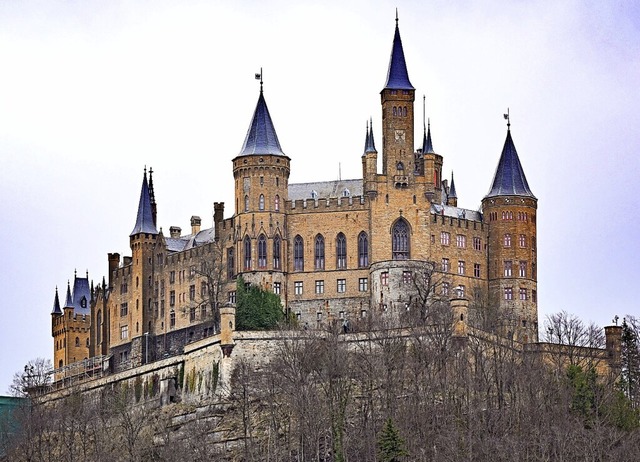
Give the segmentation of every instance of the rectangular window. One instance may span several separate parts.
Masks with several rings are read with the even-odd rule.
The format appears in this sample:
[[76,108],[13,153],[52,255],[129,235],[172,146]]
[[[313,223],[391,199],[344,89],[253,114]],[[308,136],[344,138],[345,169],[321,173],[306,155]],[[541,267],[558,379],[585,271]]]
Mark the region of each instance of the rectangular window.
[[189,297],[191,301],[195,300],[196,290],[196,286],[194,285],[190,285],[189,293]]
[[229,291],[228,295],[228,299],[229,303],[235,304],[236,302],[236,291]]
[[190,322],[192,322],[196,320],[196,307],[191,307],[190,310]]
[[281,283],[279,282],[274,282],[273,285],[273,290],[274,294],[279,295],[280,295],[281,291]]
[[459,285],[455,288],[456,290],[456,296],[459,298],[463,298],[465,295],[465,286],[463,285]]
[[170,306],[175,306],[175,291],[173,290],[171,291],[170,292]]
[[163,318],[164,318],[165,314],[165,300],[161,300],[160,303],[160,317]]
[[526,237],[524,234],[520,234],[519,237],[519,245],[521,248],[525,248],[526,246]]
[[458,274],[460,275],[464,275],[465,273],[465,261],[459,260],[458,263]]
[[125,326],[121,326],[121,330],[120,332],[122,341],[128,338],[128,325],[123,325]]
[[196,272],[196,267],[192,265],[190,268],[189,277],[192,278],[195,276]]
[[345,293],[346,291],[346,279],[338,279],[337,282],[337,292],[340,293]]
[[520,300],[527,300],[527,289],[525,288],[520,288],[519,291],[519,296]]
[[481,244],[481,238],[479,237],[474,237],[473,240],[473,246],[474,250],[480,251],[482,249]]
[[410,271],[403,271],[402,278],[403,276],[403,284],[411,284],[412,282],[412,272]]
[[450,266],[449,259],[447,258],[443,258],[442,261],[442,270],[443,272],[447,272],[450,270]]
[[504,276],[507,277],[511,277],[512,275],[512,261],[505,261],[504,264]]
[[381,280],[381,285],[384,286],[388,286],[388,282],[389,274],[386,270],[385,272],[382,272],[380,276]]
[[504,299],[507,300],[513,300],[513,288],[511,287],[506,287],[504,290]]
[[465,248],[466,246],[466,236],[464,235],[457,235],[456,238],[456,246],[459,248]]
[[448,232],[443,232],[445,231],[441,232],[441,244],[444,245],[449,245],[450,243],[450,233]]
[[169,276],[169,280],[170,284],[176,283],[175,282],[175,271],[171,271]]
[[537,303],[537,292],[536,290],[532,290],[531,293],[532,301],[535,303]]
[[227,278],[229,279],[233,278],[233,277],[235,273],[235,267],[234,248],[228,248],[227,251]]
[[170,328],[175,328],[176,321],[175,312],[171,311],[170,316]]
[[359,290],[360,292],[364,292],[368,291],[368,278],[359,278]]
[[480,264],[476,263],[474,263],[474,277],[479,278],[480,276]]
[[442,295],[444,296],[448,296],[450,291],[450,284],[447,282],[443,282],[442,285]]
[[165,296],[165,282],[166,281],[162,280],[160,282],[160,296],[163,297]]
[[323,294],[324,292],[324,281],[322,280],[316,280],[315,283],[315,293],[318,294]]
[[519,264],[519,277],[524,278],[528,277],[527,276],[526,273],[527,273],[526,269],[527,267],[527,262],[525,261],[520,261]]
[[120,312],[120,316],[122,317],[127,316],[128,312],[128,303],[122,303],[121,305]]
[[303,293],[303,282],[301,281],[295,281],[294,284],[294,294],[297,295],[302,295]]
[[504,247],[511,247],[511,235],[509,234],[505,234],[504,237]]
[[201,284],[201,295],[202,297],[206,297],[207,295],[207,283],[206,281],[202,281]]
[[122,283],[121,285],[120,292],[121,294],[129,292],[128,291],[128,284],[126,283]]

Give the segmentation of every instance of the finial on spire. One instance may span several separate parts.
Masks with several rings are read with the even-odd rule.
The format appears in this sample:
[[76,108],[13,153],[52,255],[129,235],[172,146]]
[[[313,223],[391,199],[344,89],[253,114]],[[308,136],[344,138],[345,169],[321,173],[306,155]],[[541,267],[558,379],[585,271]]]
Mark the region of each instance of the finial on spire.
[[255,73],[255,79],[260,81],[260,91],[262,94],[263,90],[263,71],[261,66],[260,73]]
[[507,126],[509,131],[510,129],[510,118],[509,107],[507,110],[507,113],[504,114],[504,117],[507,121]]
[[423,94],[423,126],[425,133],[426,131],[426,127],[425,123],[426,117],[426,95]]
[[77,278],[77,269],[78,268],[74,269],[74,279]]
[[396,6],[396,18],[395,16],[396,28],[398,25],[398,20],[399,22],[398,13],[398,9]]

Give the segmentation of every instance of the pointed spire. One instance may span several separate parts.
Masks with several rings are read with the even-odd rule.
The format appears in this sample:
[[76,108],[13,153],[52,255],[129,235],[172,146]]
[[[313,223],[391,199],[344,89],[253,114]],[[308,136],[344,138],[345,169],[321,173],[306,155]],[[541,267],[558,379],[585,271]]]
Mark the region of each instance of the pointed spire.
[[73,308],[73,303],[72,299],[70,286],[70,282],[68,280],[68,285],[67,290],[65,303],[64,308]]
[[377,153],[375,146],[372,125],[372,119],[367,122],[366,129],[366,133],[365,146],[364,153]]
[[430,121],[429,119],[427,126],[424,131],[423,140],[422,152],[425,153],[434,153],[434,151],[431,137],[430,126]]
[[399,32],[397,10],[396,13],[396,25],[392,49],[388,71],[387,80],[385,85],[385,89],[404,90],[414,90],[409,78],[401,40]]
[[498,163],[490,191],[486,197],[509,195],[526,196],[536,199],[529,187],[527,180],[510,133],[510,129],[508,126],[507,135],[500,159]]
[[140,197],[136,223],[133,230],[129,236],[133,236],[140,233],[158,234],[156,227],[153,220],[152,209],[149,187],[148,185],[146,167],[145,167],[141,192]]
[[53,309],[51,314],[54,315],[62,314],[62,312],[60,306],[59,298],[58,293],[58,289],[56,285],[55,295],[54,298]]
[[451,181],[448,197],[451,198],[456,198],[457,200],[457,196],[455,188],[453,171],[452,170]]
[[284,155],[280,146],[276,132],[264,97],[261,79],[261,88],[258,102],[243,145],[240,155],[258,155],[265,154]]
[[149,191],[151,207],[152,213],[153,223],[157,228],[157,204],[156,204],[154,188],[153,183],[153,175],[152,177],[153,171],[151,166],[149,172]]

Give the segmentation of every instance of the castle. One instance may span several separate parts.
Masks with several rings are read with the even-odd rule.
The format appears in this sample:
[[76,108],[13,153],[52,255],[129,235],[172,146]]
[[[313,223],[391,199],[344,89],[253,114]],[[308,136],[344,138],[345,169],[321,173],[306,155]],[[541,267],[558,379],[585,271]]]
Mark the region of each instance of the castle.
[[524,344],[538,342],[536,251],[537,200],[529,187],[508,126],[503,149],[497,160],[497,169],[480,211],[459,208],[454,180],[443,179],[443,156],[435,152],[430,126],[425,122],[421,140],[415,140],[414,87],[410,82],[397,20],[386,82],[381,92],[382,124],[381,172],[372,124],[368,124],[362,154],[362,178],[298,184],[288,183],[292,159],[283,152],[265,100],[262,81],[256,107],[240,152],[232,161],[236,189],[232,215],[226,218],[224,203],[214,203],[214,227],[201,230],[201,218],[192,216],[190,234],[171,226],[167,236],[158,225],[152,170],[144,171],[137,215],[130,237],[131,256],[108,255],[108,278],[94,288],[87,277],[75,277],[61,306],[56,288],[52,318],[54,365],[58,370],[88,358],[109,358],[115,371],[137,366],[180,352],[187,343],[218,333],[220,326],[219,306],[235,303],[237,277],[278,294],[288,315],[307,329],[323,328],[332,323],[355,326],[360,320],[414,309],[420,295],[419,285],[426,267],[434,276],[429,295],[445,298],[468,299],[496,311],[501,335]]

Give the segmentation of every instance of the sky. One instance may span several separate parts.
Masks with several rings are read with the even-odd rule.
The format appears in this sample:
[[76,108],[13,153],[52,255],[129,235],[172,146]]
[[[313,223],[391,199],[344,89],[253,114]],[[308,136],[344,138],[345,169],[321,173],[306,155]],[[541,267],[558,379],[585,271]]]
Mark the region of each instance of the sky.
[[213,202],[226,202],[225,218],[233,213],[232,159],[240,152],[260,90],[254,74],[263,69],[265,97],[283,150],[291,159],[291,183],[360,177],[366,122],[372,116],[376,144],[382,146],[380,91],[384,87],[397,12],[410,79],[416,89],[416,140],[421,140],[422,94],[425,98],[435,151],[443,156],[445,177],[454,172],[459,206],[476,210],[488,191],[506,135],[505,111],[510,110],[512,135],[531,188],[538,199],[538,284],[540,320],[562,309],[604,327],[617,315],[640,315],[636,284],[640,281],[640,213],[636,210],[640,175],[640,1],[454,1],[450,0],[342,1],[97,1],[0,2],[0,314],[0,394],[6,393],[12,377],[32,358],[52,358],[51,312],[56,285],[63,294],[75,270],[98,283],[107,273],[107,252],[130,254],[128,237],[135,220],[144,167],[153,167],[159,225],[166,231],[175,224],[188,232],[192,214],[202,217],[203,226],[212,226]]

